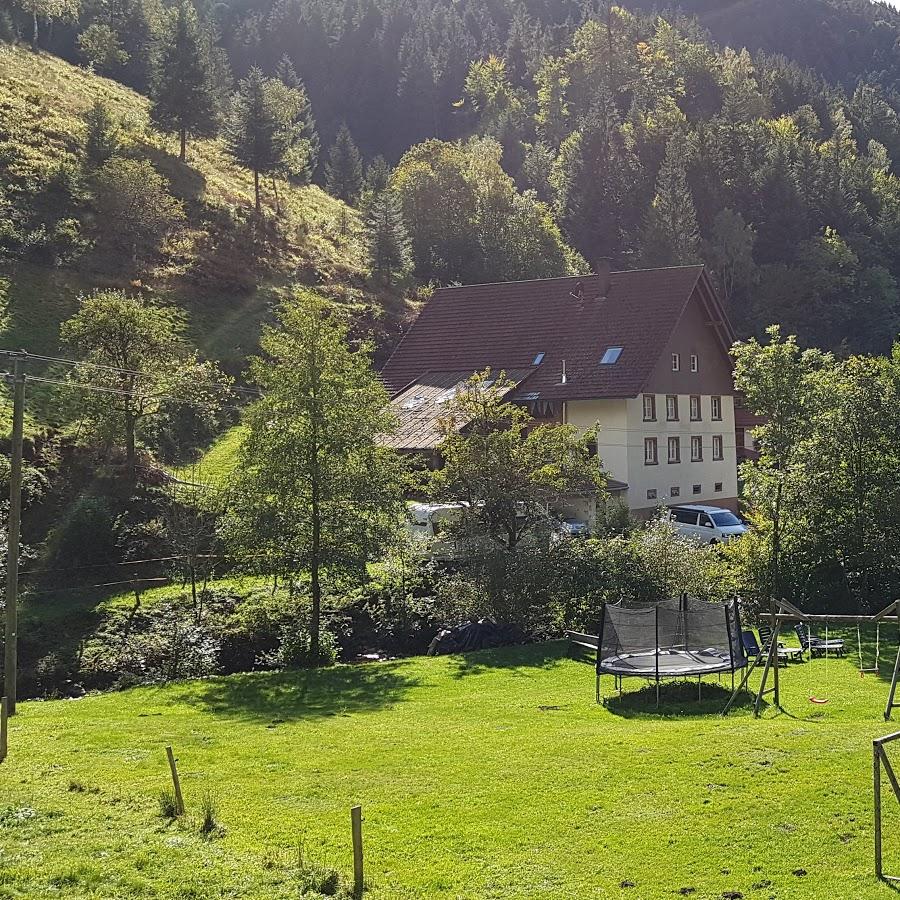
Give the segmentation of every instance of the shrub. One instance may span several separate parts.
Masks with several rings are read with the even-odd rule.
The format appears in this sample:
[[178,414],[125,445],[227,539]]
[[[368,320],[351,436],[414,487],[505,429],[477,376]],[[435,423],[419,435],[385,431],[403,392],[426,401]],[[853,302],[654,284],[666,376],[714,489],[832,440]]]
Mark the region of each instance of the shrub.
[[159,815],[164,818],[171,820],[177,818],[179,814],[177,802],[173,789],[169,788],[163,788],[158,797]]
[[158,250],[164,237],[181,224],[185,217],[182,204],[170,194],[167,182],[148,161],[123,158],[114,156],[98,168],[93,178],[93,200],[102,234],[109,244],[129,250],[134,258],[154,255]]
[[309,860],[301,848],[298,861],[298,883],[300,895],[316,894],[330,897],[337,896],[350,896],[350,892],[343,888],[341,876],[337,870],[329,866]]
[[211,791],[207,790],[203,795],[201,799],[201,816],[200,831],[201,835],[208,837],[222,830],[218,820],[218,814],[219,808],[217,796]]
[[54,562],[57,567],[73,567],[94,565],[116,561],[116,543],[113,514],[109,504],[104,498],[83,494],[72,504],[67,513],[53,530],[48,538],[48,546],[54,553]]

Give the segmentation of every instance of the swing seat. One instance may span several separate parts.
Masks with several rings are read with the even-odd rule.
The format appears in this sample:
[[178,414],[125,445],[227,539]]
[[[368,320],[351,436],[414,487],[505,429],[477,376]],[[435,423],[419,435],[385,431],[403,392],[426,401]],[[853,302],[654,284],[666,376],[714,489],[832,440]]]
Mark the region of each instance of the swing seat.
[[809,702],[820,705],[826,704],[830,701],[826,698],[809,697]]

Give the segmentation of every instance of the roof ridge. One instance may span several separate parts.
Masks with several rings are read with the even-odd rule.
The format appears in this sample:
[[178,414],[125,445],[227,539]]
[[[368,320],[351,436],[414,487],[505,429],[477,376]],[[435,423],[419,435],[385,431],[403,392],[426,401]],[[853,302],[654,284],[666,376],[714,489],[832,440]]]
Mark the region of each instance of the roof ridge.
[[[433,295],[443,292],[448,292],[462,290],[469,290],[475,288],[519,285],[589,279],[595,279],[600,277],[599,273],[592,272],[584,274],[569,275],[487,282],[476,282],[465,284],[446,285],[436,288]],[[611,270],[610,276],[654,272],[695,269],[702,270],[705,266],[701,263],[673,266],[664,266],[630,269],[619,269]]]

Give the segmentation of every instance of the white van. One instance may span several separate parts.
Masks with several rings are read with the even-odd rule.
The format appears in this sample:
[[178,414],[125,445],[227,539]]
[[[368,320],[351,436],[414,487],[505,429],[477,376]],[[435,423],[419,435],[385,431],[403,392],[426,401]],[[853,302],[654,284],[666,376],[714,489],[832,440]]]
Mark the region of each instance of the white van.
[[461,519],[464,503],[429,504],[425,503],[408,503],[407,508],[407,528],[411,538],[421,541],[423,549],[431,558],[439,560],[450,560],[458,558],[461,554],[456,540],[448,534],[448,527],[458,523]]
[[745,533],[749,527],[737,516],[726,508],[704,505],[682,505],[670,509],[670,516],[679,534],[695,539],[703,543],[710,544],[724,543]]

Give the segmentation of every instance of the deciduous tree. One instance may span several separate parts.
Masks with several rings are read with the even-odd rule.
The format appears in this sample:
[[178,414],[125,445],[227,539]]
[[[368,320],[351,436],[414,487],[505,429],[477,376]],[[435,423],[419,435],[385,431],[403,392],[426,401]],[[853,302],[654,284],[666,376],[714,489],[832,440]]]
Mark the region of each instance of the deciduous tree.
[[318,655],[323,592],[366,577],[366,563],[379,555],[396,534],[402,520],[400,461],[394,452],[379,446],[378,436],[391,430],[393,423],[386,392],[371,367],[369,346],[351,349],[348,343],[349,324],[324,299],[309,291],[299,291],[279,308],[277,325],[265,328],[261,342],[263,356],[252,361],[252,375],[265,393],[246,414],[247,433],[241,452],[224,532],[229,541],[252,558],[256,569],[289,579],[308,578],[311,598],[310,649],[314,660]]

